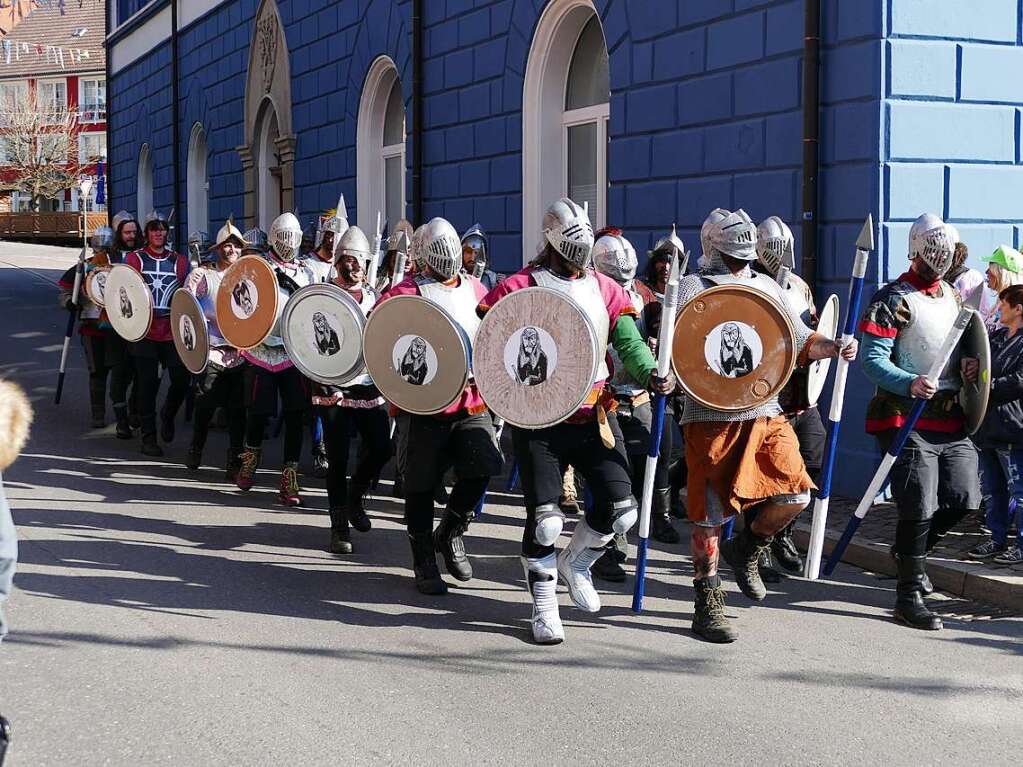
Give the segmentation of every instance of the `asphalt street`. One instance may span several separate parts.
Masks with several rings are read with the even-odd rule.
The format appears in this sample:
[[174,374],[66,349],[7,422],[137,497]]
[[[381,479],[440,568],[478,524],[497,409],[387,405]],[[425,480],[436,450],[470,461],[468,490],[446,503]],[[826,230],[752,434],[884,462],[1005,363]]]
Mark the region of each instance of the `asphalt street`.
[[693,595],[687,548],[654,545],[646,610],[638,617],[630,609],[632,583],[602,590],[605,607],[598,615],[580,613],[560,594],[568,641],[555,648],[529,643],[529,605],[518,555],[523,510],[520,497],[498,492],[466,539],[477,577],[443,597],[423,597],[414,590],[399,503],[386,496],[369,501],[374,530],[354,537],[356,553],[343,559],[325,553],[328,525],[322,480],[304,478],[306,507],[292,511],[275,504],[277,450],[269,449],[257,487],[246,495],[222,481],[223,433],[213,433],[203,469],[193,474],[182,466],[190,428],[183,424],[164,461],[143,458],[137,445],[89,428],[86,371],[76,338],[63,404],[52,404],[66,313],[57,308],[55,280],[76,254],[67,250],[1,243],[0,248],[0,374],[24,385],[36,405],[35,430],[23,456],[3,477],[21,539],[21,564],[8,611],[13,633],[0,647],[0,713],[12,720],[15,736],[8,765],[491,764],[1017,764],[1023,693],[1023,619],[979,604],[936,596],[947,627],[938,633],[916,632],[891,621],[894,581],[843,565],[833,581],[786,580],[756,606],[739,594],[728,572],[729,605],[741,639],[728,647],[705,644],[689,632]]

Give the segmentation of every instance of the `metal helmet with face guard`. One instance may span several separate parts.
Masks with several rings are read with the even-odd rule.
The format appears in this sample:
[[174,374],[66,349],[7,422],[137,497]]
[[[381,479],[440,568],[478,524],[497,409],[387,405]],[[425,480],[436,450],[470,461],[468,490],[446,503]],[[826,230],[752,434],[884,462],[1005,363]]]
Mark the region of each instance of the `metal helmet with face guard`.
[[918,218],[911,227],[909,238],[909,255],[911,260],[918,258],[940,277],[946,273],[952,264],[955,246],[953,238],[948,226],[936,214],[926,213]]
[[302,241],[303,233],[298,219],[292,212],[285,212],[279,216],[272,222],[268,235],[269,244],[271,249],[281,260],[289,262],[298,257]]
[[445,280],[450,280],[457,274],[461,267],[462,261],[461,241],[454,227],[445,219],[439,217],[432,220],[426,224],[421,236],[421,257],[430,268]]
[[544,239],[567,261],[581,269],[585,269],[590,265],[594,236],[592,225],[585,210],[569,198],[563,197],[551,204],[544,215],[542,225]]
[[95,252],[108,252],[113,248],[114,231],[111,227],[105,226],[99,226],[94,231],[89,240],[91,249]]
[[714,210],[705,221],[701,231],[701,242],[704,248],[704,256],[712,260],[716,257],[722,255],[745,261],[753,261],[757,259],[756,241],[757,237],[757,228],[749,216],[742,209],[732,212],[720,208]]
[[486,234],[479,223],[476,223],[462,235],[461,241],[463,252],[468,248],[472,253],[473,262],[477,270],[484,268],[488,262],[488,239]]
[[757,228],[757,257],[762,266],[772,275],[777,276],[782,266],[794,269],[794,237],[788,225],[778,216],[771,216],[763,221]]
[[635,277],[638,265],[638,259],[634,247],[623,235],[620,229],[610,229],[602,233],[596,240],[592,249],[592,259],[594,268],[599,272],[609,277],[624,287],[630,287]]

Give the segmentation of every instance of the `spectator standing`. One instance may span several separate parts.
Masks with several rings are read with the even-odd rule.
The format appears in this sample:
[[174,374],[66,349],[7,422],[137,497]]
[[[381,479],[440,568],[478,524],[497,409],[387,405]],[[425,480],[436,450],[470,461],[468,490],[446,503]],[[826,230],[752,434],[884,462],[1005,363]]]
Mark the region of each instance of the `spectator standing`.
[[[0,474],[17,458],[27,438],[32,418],[32,409],[23,391],[16,385],[8,381],[0,381]],[[4,619],[3,605],[11,592],[17,557],[17,543],[15,527],[3,488],[2,475],[0,475],[0,643],[8,630]]]

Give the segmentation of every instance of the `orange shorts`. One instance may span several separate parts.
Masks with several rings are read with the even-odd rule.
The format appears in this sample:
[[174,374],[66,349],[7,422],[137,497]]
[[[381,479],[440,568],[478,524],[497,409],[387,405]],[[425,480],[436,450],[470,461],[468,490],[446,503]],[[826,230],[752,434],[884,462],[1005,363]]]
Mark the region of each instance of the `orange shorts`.
[[723,517],[735,515],[772,496],[804,493],[816,487],[807,472],[799,451],[798,439],[787,419],[781,415],[771,418],[764,417],[742,422],[700,422],[685,424],[684,431],[688,477],[687,509],[690,522],[703,522],[718,515],[707,508],[707,492],[713,492],[723,508]]

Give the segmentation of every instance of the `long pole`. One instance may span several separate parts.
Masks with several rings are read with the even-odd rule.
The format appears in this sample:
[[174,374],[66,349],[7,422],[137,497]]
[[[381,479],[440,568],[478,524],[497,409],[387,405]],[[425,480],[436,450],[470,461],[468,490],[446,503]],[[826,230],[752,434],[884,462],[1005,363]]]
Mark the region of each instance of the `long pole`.
[[[824,569],[824,574],[830,576],[841,559],[845,550],[887,479],[889,473],[920,417],[927,403],[925,399],[917,399],[906,421],[897,434],[888,448],[875,474],[840,539],[832,551]],[[961,309],[940,350],[926,376],[929,381],[937,381],[969,324],[974,313],[973,309],[967,306]]]
[[75,321],[78,313],[79,297],[84,271],[84,267],[88,244],[87,221],[87,213],[88,193],[82,195],[83,203],[83,246],[80,253],[78,265],[76,270],[72,296],[72,308],[68,319],[59,368],[57,386],[55,396],[55,404],[59,405],[61,401],[71,340],[73,336]]
[[[814,504],[810,537],[804,568],[804,577],[810,580],[818,580],[829,506],[831,487],[837,452],[845,390],[848,376],[849,362],[840,356],[838,360],[829,413],[829,426],[825,447],[823,467],[819,482],[820,488]],[[849,297],[841,342],[843,347],[852,341],[861,303],[867,265],[870,253],[874,247],[872,216],[868,216],[856,245],[856,253],[850,282]]]

